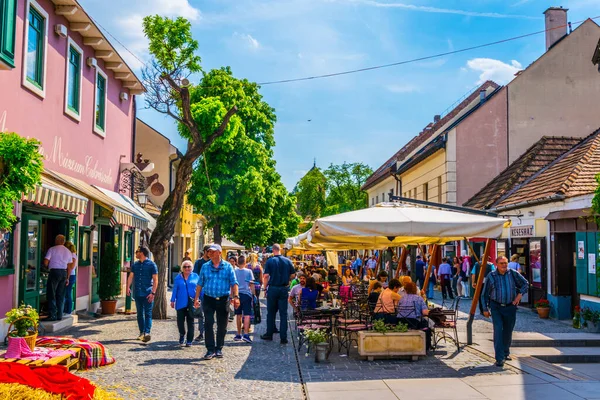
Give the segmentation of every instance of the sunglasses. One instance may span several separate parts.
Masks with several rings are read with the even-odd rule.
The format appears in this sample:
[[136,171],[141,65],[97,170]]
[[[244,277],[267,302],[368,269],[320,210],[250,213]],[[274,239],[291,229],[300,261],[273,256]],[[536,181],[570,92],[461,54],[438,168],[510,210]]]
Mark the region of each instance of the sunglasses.
[[194,267],[191,266],[183,266],[184,269],[190,269]]

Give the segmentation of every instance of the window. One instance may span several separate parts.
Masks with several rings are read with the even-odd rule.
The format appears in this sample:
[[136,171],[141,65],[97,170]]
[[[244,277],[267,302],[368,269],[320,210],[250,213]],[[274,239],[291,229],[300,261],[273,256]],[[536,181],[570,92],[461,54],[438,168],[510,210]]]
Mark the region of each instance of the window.
[[132,231],[127,231],[125,232],[124,241],[124,247],[125,261],[128,262],[132,260],[133,256]]
[[425,201],[428,201],[429,198],[428,193],[428,183],[424,183],[426,184],[423,184],[423,197]]
[[8,67],[9,68],[14,68],[16,28],[16,10],[17,0],[0,0],[0,69]]
[[413,193],[414,193],[413,195],[413,199],[415,199],[416,201],[417,197],[417,188],[414,188]]
[[106,100],[107,78],[106,74],[99,69],[97,69],[96,78],[95,103],[95,113],[94,132],[102,136],[105,136],[106,124]]
[[69,38],[68,43],[66,61],[66,66],[67,74],[65,96],[65,113],[78,121],[80,120],[81,94],[81,86],[82,66],[83,52],[80,47]]
[[48,14],[34,0],[30,0],[27,4],[27,23],[25,32],[24,51],[23,85],[36,94],[41,97],[45,97],[46,56],[47,48],[47,28]]
[[375,199],[373,196],[372,199],[371,205],[374,205],[375,203]]
[[442,204],[442,178],[440,175],[437,180],[438,180],[438,203]]
[[79,260],[78,265],[81,266],[88,266],[91,264],[90,259],[90,246],[91,230],[89,227],[85,227],[81,226],[79,230],[79,237],[78,256]]
[[377,194],[376,199],[376,204],[380,203],[379,202],[379,198]]
[[10,231],[6,230],[0,230],[0,276],[10,275],[14,273],[14,270],[12,262],[12,235]]

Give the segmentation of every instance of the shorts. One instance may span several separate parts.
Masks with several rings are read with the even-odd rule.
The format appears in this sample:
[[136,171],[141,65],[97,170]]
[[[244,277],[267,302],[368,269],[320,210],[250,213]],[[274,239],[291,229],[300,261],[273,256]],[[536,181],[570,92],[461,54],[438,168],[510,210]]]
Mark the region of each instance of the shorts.
[[253,309],[253,304],[252,306],[253,301],[252,296],[251,296],[247,294],[241,293],[239,294],[240,300],[240,306],[237,308],[235,308],[235,315],[238,315],[251,316],[253,312],[252,307]]

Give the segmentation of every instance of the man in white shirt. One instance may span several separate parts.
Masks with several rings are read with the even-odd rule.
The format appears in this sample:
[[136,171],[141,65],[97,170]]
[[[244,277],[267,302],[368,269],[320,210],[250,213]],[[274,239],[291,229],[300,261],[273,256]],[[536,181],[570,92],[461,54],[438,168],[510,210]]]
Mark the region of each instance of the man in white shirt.
[[367,268],[374,270],[376,268],[377,264],[377,260],[375,255],[373,255],[366,263]]
[[69,276],[75,265],[73,253],[68,248],[64,246],[66,240],[64,235],[57,235],[55,239],[55,246],[51,247],[47,252],[44,261],[44,265],[49,269],[49,273],[47,283],[47,293],[48,305],[50,317],[45,321],[54,321],[61,320],[63,316],[64,304],[66,291],[66,287],[69,283]]

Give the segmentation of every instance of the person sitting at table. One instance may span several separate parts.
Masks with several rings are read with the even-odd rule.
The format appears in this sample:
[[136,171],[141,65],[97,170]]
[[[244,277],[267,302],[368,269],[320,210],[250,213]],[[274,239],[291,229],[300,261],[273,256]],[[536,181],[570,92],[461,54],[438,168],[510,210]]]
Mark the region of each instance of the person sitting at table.
[[406,276],[402,276],[400,277],[400,281],[403,287],[401,288],[399,293],[402,295],[404,295],[405,291],[405,286],[407,283],[411,283],[413,282],[411,277],[407,275]]
[[387,288],[388,284],[387,282],[388,274],[385,270],[381,270],[378,274],[378,279],[376,280],[371,280],[369,283],[368,292],[366,293],[370,294],[373,289],[375,283],[378,282],[381,284],[384,289]]
[[339,294],[342,302],[347,303],[353,296],[353,294],[351,286],[355,280],[353,272],[350,268],[346,269],[342,278],[342,285],[339,289]]
[[377,304],[379,297],[383,289],[381,282],[375,280],[371,292],[368,296],[368,302],[369,310],[372,314],[374,312],[376,304]]
[[374,310],[374,320],[383,319],[388,324],[397,324],[396,307],[402,296],[398,292],[402,285],[398,279],[392,279],[387,289],[383,290],[379,297]]
[[338,284],[338,272],[335,266],[330,264],[329,269],[327,276],[328,281],[330,285],[334,285]]
[[398,304],[398,311],[397,316],[399,321],[408,325],[410,329],[421,329],[425,331],[426,335],[426,350],[430,350],[431,346],[432,332],[429,326],[428,320],[422,318],[423,316],[427,316],[429,314],[429,310],[423,298],[417,294],[417,287],[415,283],[411,282],[407,282],[403,287],[406,293],[400,300]]
[[298,297],[298,301],[302,310],[313,310],[317,308],[317,304],[316,303],[319,296],[319,292],[314,278],[310,277],[307,278],[305,287],[301,290]]

